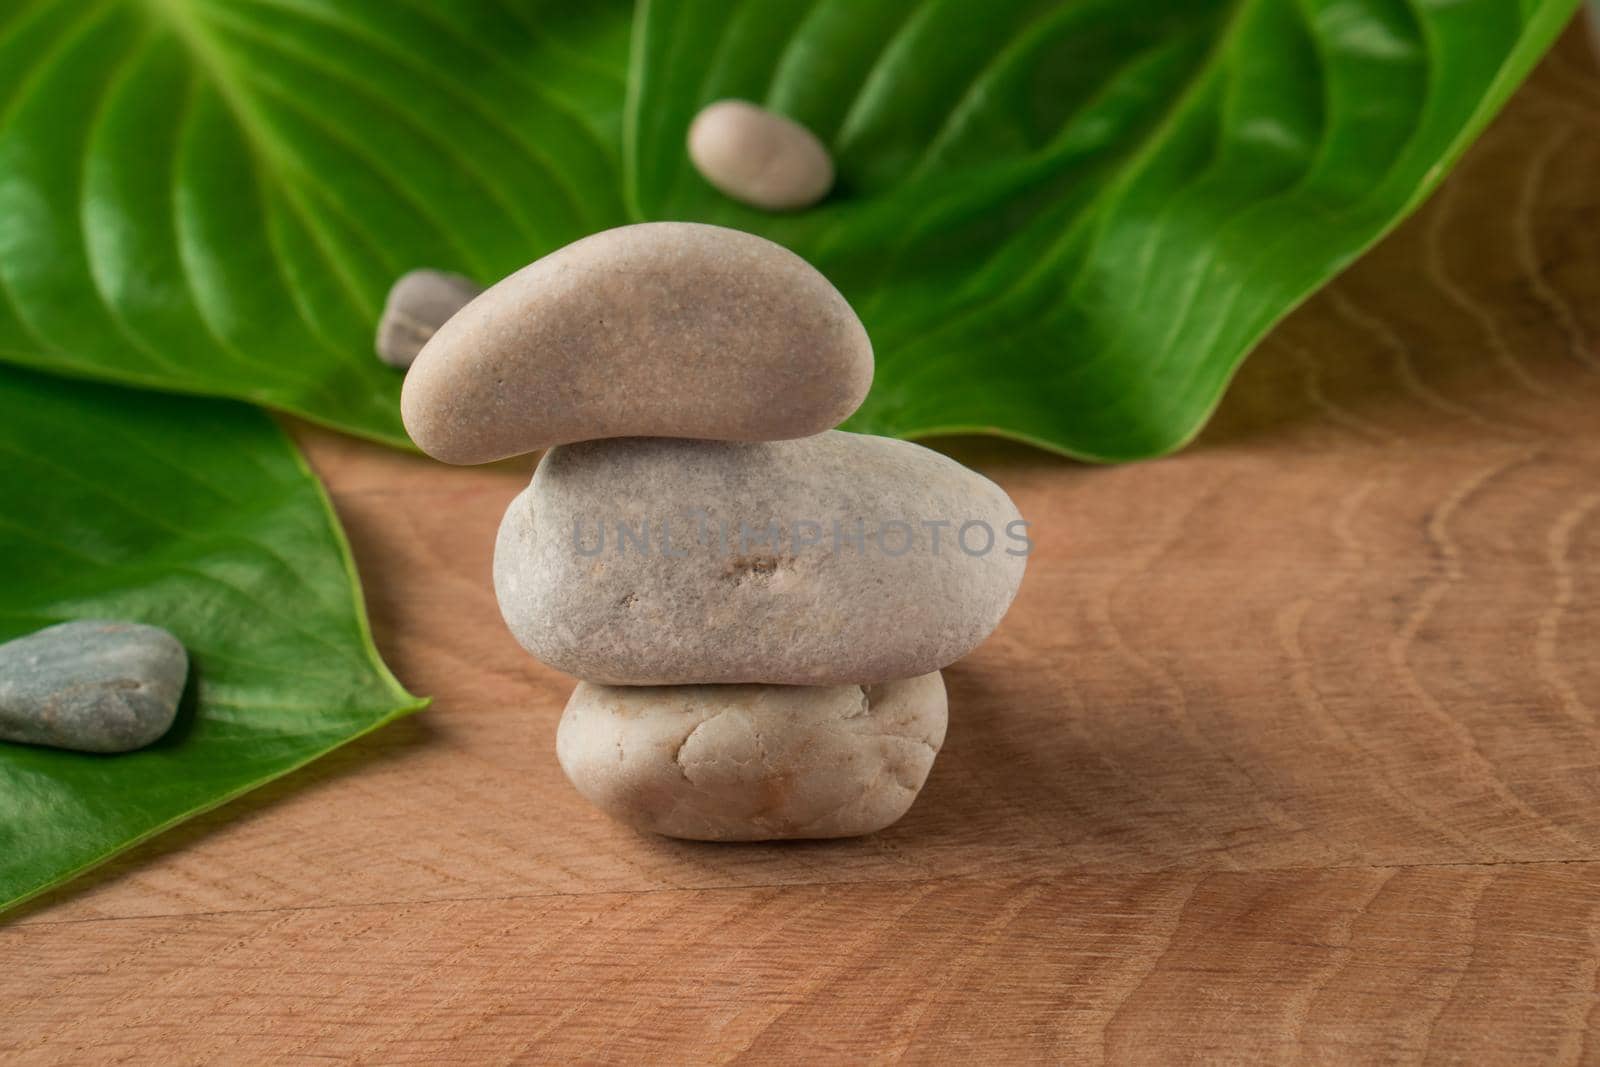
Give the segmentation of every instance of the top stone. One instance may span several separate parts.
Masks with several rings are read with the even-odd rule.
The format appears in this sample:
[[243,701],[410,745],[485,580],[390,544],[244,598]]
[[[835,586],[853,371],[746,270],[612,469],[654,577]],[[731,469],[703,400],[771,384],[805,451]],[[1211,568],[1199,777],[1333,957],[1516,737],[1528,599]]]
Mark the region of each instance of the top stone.
[[855,412],[872,383],[872,350],[865,330],[847,302],[821,274],[789,250],[752,234],[710,225],[662,221],[615,228],[577,241],[504,278],[451,317],[425,345],[403,384],[402,413],[407,430],[422,451],[451,464],[482,463],[576,441],[629,436],[692,438],[751,442],[793,439],[828,430]]

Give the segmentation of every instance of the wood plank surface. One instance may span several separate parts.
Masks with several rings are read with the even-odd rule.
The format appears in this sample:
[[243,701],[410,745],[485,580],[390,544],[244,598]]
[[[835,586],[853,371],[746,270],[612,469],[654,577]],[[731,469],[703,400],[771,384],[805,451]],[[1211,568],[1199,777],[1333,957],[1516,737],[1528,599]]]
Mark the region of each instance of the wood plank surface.
[[352,537],[381,648],[404,682],[435,705],[27,907],[0,931],[0,1062],[269,1062],[340,1058],[379,1062],[878,1062],[1599,1062],[1600,950],[1600,79],[1581,33],[1570,32],[1428,207],[1275,331],[1244,369],[1205,435],[1178,457],[1115,468],[1091,468],[997,440],[935,442],[1004,485],[1033,524],[1037,547],[1015,608],[994,638],[949,672],[950,734],[922,798],[900,825],[866,840],[775,846],[714,846],[645,838],[605,821],[566,784],[553,757],[553,731],[572,681],[532,662],[504,632],[488,584],[494,528],[531,464],[459,470],[296,426]]

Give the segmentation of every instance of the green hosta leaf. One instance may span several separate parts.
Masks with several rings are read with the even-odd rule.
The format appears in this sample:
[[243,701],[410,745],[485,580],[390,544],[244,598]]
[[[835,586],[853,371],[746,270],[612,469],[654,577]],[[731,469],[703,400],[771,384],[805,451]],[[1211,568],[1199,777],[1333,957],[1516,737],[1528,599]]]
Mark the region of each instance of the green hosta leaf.
[[[822,266],[863,313],[879,354],[878,384],[854,427],[893,434],[992,429],[1088,457],[1129,458],[1170,450],[1199,428],[1242,356],[1273,322],[1416,205],[1510,92],[1576,6],[1565,0],[643,0],[630,31],[626,4],[588,0],[17,0],[0,11],[0,357],[82,375],[250,399],[397,443],[396,377],[368,353],[379,303],[389,281],[411,266],[450,268],[487,281],[585,233],[636,218],[690,218],[731,224],[779,239]],[[695,109],[722,95],[761,100],[817,129],[839,157],[840,190],[823,208],[783,219],[743,209],[710,190],[688,168],[682,140]]]
[[[1089,458],[1133,459],[1174,449],[1199,429],[1243,356],[1268,327],[1420,202],[1575,11],[1576,0],[834,0],[729,4],[710,0],[645,0],[636,40],[627,152],[629,201],[641,216],[710,220],[769,235],[808,257],[831,277],[861,313],[877,349],[878,380],[852,428],[896,435],[991,429]],[[685,160],[683,133],[699,107],[722,96],[752,99],[801,120],[833,148],[840,188],[822,208],[783,219],[738,207],[699,180]]]
[[8,503],[0,524],[0,641],[72,618],[98,617],[146,622],[169,628],[191,653],[192,673],[176,726],[153,747],[126,755],[98,756],[0,742],[0,908],[28,897],[169,826],[261,784],[421,705],[400,688],[373,650],[346,545],[315,480],[281,432],[263,415],[233,403],[141,394],[0,368],[0,498]]
[[457,270],[487,283],[562,244],[624,220],[617,163],[630,14],[626,3],[507,0],[11,0],[0,8],[0,357],[60,372],[252,400],[393,443],[405,442],[398,416],[399,375],[374,360],[371,340],[384,293],[397,275],[418,265]]

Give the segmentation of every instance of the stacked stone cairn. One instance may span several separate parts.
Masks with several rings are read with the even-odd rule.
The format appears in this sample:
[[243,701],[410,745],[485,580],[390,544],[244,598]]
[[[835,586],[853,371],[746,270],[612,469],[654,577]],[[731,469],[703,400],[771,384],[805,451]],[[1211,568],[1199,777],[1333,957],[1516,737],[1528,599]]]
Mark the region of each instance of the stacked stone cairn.
[[479,294],[454,281],[459,310],[445,318],[433,285],[429,302],[410,300],[411,332],[427,333],[404,384],[402,411],[408,432],[425,452],[448,463],[478,464],[544,449],[530,485],[508,507],[493,560],[496,597],[512,634],[536,658],[580,679],[557,730],[557,758],[575,787],[602,811],[635,827],[682,839],[733,840],[846,837],[881,830],[906,813],[924,783],[947,730],[946,695],[940,669],[967,654],[997,626],[1020,586],[1028,543],[1025,524],[1002,489],[943,455],[909,442],[835,430],[865,399],[874,370],[871,345],[859,318],[833,286],[804,260],[768,240],[718,226],[663,221],[603,231],[550,254]]

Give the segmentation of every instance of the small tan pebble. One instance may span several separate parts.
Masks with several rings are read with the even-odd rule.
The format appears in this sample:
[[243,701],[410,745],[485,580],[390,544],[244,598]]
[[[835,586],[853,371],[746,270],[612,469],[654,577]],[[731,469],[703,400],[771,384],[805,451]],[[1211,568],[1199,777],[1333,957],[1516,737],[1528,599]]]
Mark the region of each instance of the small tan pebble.
[[796,210],[814,205],[828,193],[834,181],[834,166],[826,146],[809,130],[792,120],[743,100],[717,100],[701,110],[691,124],[687,140],[688,153],[697,170],[709,183],[728,196],[754,206],[773,211]]
[[557,754],[563,769],[578,791],[606,814],[637,829],[693,840],[736,841],[845,837],[875,832],[895,822],[908,810],[924,784],[944,738],[947,724],[946,692],[939,672],[872,686],[796,687],[751,685],[658,687],[616,687],[580,682],[557,728]]
[[552,253],[492,286],[440,329],[424,348],[404,383],[401,407],[406,428],[422,451],[450,463],[482,463],[575,441],[631,435],[757,441],[803,437],[835,426],[857,409],[871,385],[873,363],[870,342],[854,311],[828,280],[793,252],[757,236],[712,225],[663,222],[632,225],[598,233]]
[[388,293],[376,335],[376,353],[383,362],[401,369],[409,368],[425,344],[447,320],[483,291],[482,287],[460,275],[424,269],[409,272],[396,281]]
[[942,454],[907,441],[831,430],[799,440],[750,444],[646,438],[583,442],[549,450],[528,487],[506,510],[495,551],[494,582],[501,611],[515,638],[538,659],[577,678],[626,686],[726,683],[834,685],[909,677],[940,669],[970,652],[999,624],[1022,581],[1030,539],[1015,505],[999,486]]

